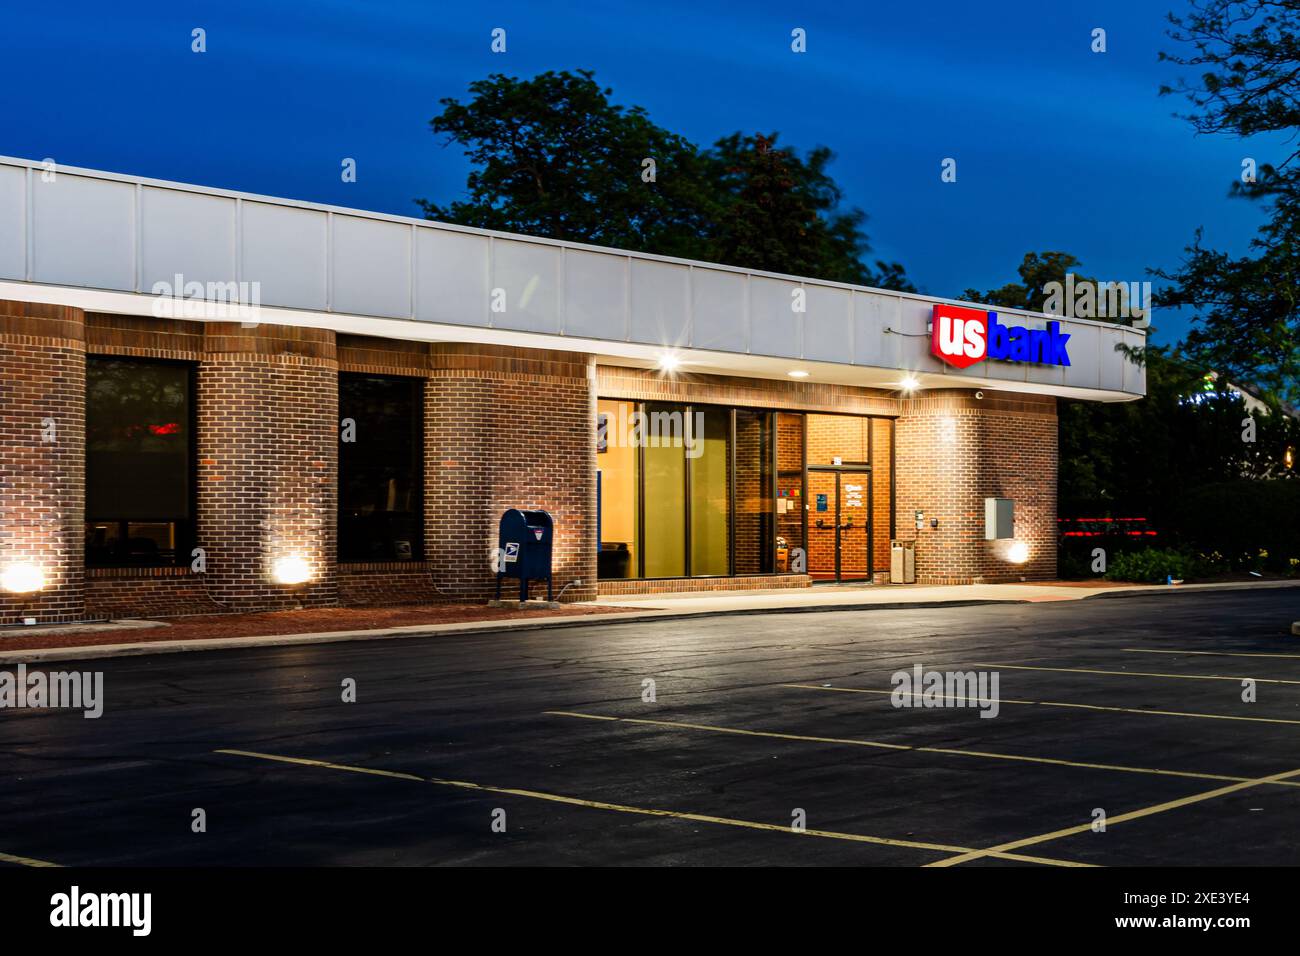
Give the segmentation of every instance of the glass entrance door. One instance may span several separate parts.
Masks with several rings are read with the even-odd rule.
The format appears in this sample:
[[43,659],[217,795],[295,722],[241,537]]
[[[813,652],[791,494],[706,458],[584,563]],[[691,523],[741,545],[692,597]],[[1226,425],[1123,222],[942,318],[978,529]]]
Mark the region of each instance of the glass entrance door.
[[809,541],[808,572],[814,581],[833,581],[838,582],[870,580],[870,558],[872,541],[871,514],[871,485],[868,472],[836,468],[810,468],[808,472],[808,537]]

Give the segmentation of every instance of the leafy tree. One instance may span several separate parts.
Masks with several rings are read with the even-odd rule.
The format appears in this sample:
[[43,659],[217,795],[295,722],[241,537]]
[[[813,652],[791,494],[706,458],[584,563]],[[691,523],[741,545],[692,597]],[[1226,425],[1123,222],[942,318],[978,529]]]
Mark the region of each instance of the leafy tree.
[[706,253],[713,261],[762,270],[915,291],[899,264],[878,261],[876,274],[861,259],[870,249],[862,228],[867,216],[859,209],[839,210],[843,192],[825,170],[833,158],[830,148],[816,147],[802,160],[792,149],[776,147],[777,133],[744,136],[736,132],[719,140],[708,154],[722,209]]
[[[616,106],[587,70],[576,74],[547,72],[525,81],[497,74],[470,84],[471,101],[442,98],[443,111],[429,122],[433,131],[462,146],[475,166],[467,180],[468,199],[444,205],[417,199],[428,218],[477,227],[673,255],[698,255],[716,207],[707,189],[707,163],[690,142],[655,125],[641,108]],[[643,180],[645,158],[655,160],[654,181]]]
[[[1057,251],[1027,252],[1018,268],[1020,280],[983,293],[968,288],[962,295],[963,299],[982,303],[1039,312],[1045,311],[1048,284],[1052,282],[1065,283],[1067,273],[1080,264],[1079,260],[1071,254]],[[1076,275],[1076,284],[1091,282],[1095,284],[1096,280]]]
[[[1251,254],[1238,258],[1203,247],[1199,230],[1178,270],[1155,273],[1174,284],[1159,297],[1160,304],[1195,309],[1193,328],[1185,344],[1190,355],[1232,377],[1257,382],[1273,396],[1294,401],[1300,397],[1300,150],[1293,150],[1279,164],[1260,164],[1255,180],[1234,182],[1231,194],[1263,202],[1271,217],[1252,243]],[[1183,95],[1193,110],[1185,116],[1199,133],[1247,137],[1263,133],[1291,134],[1300,131],[1300,5],[1286,0],[1193,0],[1190,14],[1170,17],[1170,36],[1188,52],[1161,54],[1163,59],[1196,72],[1160,92]]]
[[[1069,314],[1064,308],[1065,302],[1053,303],[1052,285],[1059,290],[1072,289],[1077,299],[1087,286],[1098,311],[1104,303],[1107,310],[1111,309],[1110,294],[1104,283],[1075,271],[1080,262],[1073,254],[1057,251],[1027,252],[1018,268],[1020,280],[982,293],[969,288],[962,294],[962,298],[983,303],[1053,314]],[[1110,321],[1120,321],[1129,312],[1128,289],[1121,285],[1115,292],[1114,306],[1119,314],[1111,317]],[[1085,318],[1108,318],[1099,311],[1091,315],[1078,315]],[[1072,283],[1067,283],[1067,277],[1073,275]]]
[[1189,490],[1210,483],[1240,479],[1297,478],[1296,470],[1285,465],[1287,447],[1300,450],[1300,427],[1294,419],[1277,411],[1254,416],[1254,442],[1243,441],[1243,423],[1248,414],[1244,399],[1223,387],[1223,378],[1214,381],[1177,350],[1150,345],[1146,348],[1147,394],[1141,401],[1120,403],[1060,402],[1060,510],[1065,515],[1091,509],[1147,515],[1167,528],[1180,500]]
[[[590,71],[543,73],[526,81],[497,74],[470,84],[471,100],[442,99],[442,112],[430,121],[432,131],[463,147],[475,167],[467,181],[468,198],[444,205],[417,199],[428,218],[473,226],[828,279],[912,290],[901,264],[877,262],[875,271],[861,260],[869,250],[860,209],[841,210],[842,192],[826,170],[834,155],[822,146],[801,157],[791,148],[776,148],[777,134],[724,136],[712,149],[701,150],[684,138],[654,124],[640,107],[625,108],[610,102],[611,89],[599,87]],[[652,177],[644,163],[654,160]]]
[[[1147,375],[1147,395],[1142,401],[1118,403],[1059,402],[1059,510],[1065,516],[1144,515],[1174,533],[1183,514],[1176,506],[1192,487],[1240,479],[1295,478],[1300,472],[1285,465],[1286,448],[1300,449],[1300,425],[1280,411],[1256,418],[1254,443],[1242,441],[1243,421],[1248,414],[1243,399],[1222,387],[1223,375],[1215,382],[1207,378],[1209,369],[1181,350],[1148,345],[1141,352]],[[1018,268],[1020,280],[985,292],[966,289],[963,299],[1044,312],[1047,283],[1062,282],[1073,271],[1076,287],[1096,280],[1075,271],[1081,264],[1071,253],[1052,251],[1026,254]]]

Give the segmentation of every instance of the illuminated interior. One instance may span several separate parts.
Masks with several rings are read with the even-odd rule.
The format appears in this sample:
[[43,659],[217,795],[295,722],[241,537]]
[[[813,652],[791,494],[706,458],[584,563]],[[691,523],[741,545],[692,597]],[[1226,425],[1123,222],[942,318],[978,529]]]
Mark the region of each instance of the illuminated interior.
[[892,523],[892,420],[859,416],[781,412],[727,407],[602,399],[598,401],[599,575],[601,579],[706,577],[808,572],[816,581],[868,580],[872,572],[887,571]]

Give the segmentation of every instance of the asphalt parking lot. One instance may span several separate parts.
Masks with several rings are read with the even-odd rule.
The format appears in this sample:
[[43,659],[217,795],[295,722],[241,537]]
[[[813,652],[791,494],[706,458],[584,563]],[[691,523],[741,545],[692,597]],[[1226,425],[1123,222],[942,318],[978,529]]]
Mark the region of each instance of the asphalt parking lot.
[[[0,863],[7,865],[533,865],[537,864],[1019,866],[1300,864],[1300,643],[1288,630],[1300,614],[1300,588],[1252,592],[1184,593],[1040,604],[733,616],[394,641],[167,655],[51,665],[50,669],[104,671],[105,714],[95,721],[73,711],[0,710]],[[927,671],[997,673],[998,716],[982,719],[980,706],[895,707],[890,676],[918,665]],[[356,702],[342,701],[346,681],[355,681]]]

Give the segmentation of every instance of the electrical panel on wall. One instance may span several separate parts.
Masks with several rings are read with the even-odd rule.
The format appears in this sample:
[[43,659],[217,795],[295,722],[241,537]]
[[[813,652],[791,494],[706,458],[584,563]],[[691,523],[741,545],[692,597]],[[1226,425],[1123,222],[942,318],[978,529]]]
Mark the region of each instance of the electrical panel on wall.
[[1007,498],[985,498],[985,540],[1008,539],[1014,537],[1014,500]]

